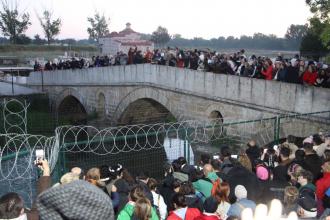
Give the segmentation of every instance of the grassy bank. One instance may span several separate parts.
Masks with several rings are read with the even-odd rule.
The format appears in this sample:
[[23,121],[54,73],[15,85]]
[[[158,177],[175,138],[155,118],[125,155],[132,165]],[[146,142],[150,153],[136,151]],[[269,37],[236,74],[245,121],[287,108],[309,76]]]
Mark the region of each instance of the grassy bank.
[[66,51],[68,56],[72,56],[75,54],[78,56],[84,56],[84,57],[93,55],[98,54],[98,48],[93,45],[75,45],[71,46],[51,45],[18,45],[8,44],[0,45],[0,56],[12,56],[16,57],[20,59],[31,59],[38,58],[53,59],[59,56],[63,56]]

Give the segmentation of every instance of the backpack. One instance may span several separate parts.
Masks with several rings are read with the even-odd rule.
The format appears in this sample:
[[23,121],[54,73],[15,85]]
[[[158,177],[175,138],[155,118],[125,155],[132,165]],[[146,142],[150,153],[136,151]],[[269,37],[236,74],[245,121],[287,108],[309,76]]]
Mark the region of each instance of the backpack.
[[316,202],[316,196],[315,192],[311,189],[307,187],[305,187],[301,190],[300,190],[299,194],[299,198],[308,197],[313,198]]
[[[211,195],[214,195],[216,191],[217,188],[221,182],[221,180],[222,179],[218,178],[217,179],[213,181],[208,178],[205,177],[203,178],[202,179],[211,183],[212,183]],[[204,197],[206,196],[204,195],[203,195]]]

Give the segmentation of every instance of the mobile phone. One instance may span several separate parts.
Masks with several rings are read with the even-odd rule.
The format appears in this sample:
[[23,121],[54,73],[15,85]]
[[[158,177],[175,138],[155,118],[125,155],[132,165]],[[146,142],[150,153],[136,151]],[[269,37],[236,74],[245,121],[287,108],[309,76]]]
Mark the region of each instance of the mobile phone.
[[44,160],[45,156],[44,154],[44,150],[42,149],[37,149],[36,152],[36,161],[37,165],[41,165],[42,164],[38,161],[43,160]]
[[236,159],[238,158],[238,155],[231,155],[231,158]]
[[219,159],[219,155],[213,155],[213,159],[216,159],[214,160]]

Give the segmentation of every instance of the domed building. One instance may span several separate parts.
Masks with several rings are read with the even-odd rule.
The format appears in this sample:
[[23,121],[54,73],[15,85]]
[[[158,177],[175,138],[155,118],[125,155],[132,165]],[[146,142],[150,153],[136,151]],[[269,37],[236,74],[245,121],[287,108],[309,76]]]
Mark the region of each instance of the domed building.
[[140,34],[132,29],[130,23],[127,23],[125,29],[117,33],[118,32],[113,32],[109,34],[110,35],[100,38],[99,39],[99,45],[101,53],[101,54],[114,55],[121,51],[128,54],[129,48],[133,48],[137,47],[137,49],[143,51],[141,52],[145,52],[149,47],[150,51],[154,49],[154,43],[150,41],[141,39],[141,34]]

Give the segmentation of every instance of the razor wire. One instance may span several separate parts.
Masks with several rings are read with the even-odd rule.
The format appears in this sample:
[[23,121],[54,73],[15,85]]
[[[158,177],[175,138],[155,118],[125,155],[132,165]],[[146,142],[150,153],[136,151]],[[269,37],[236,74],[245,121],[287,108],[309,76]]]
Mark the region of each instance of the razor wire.
[[23,103],[17,99],[4,99],[3,102],[2,112],[3,116],[3,123],[4,133],[9,134],[9,133],[13,133],[26,134],[27,132],[27,110],[29,106],[25,100],[24,99],[24,103]]
[[93,153],[98,155],[115,154],[123,152],[137,151],[163,147],[165,138],[188,140],[189,144],[204,143],[208,143],[214,140],[224,140],[229,138],[237,140],[242,143],[247,141],[252,136],[256,137],[259,135],[259,139],[260,144],[265,144],[274,139],[272,118],[263,120],[241,121],[233,123],[231,122],[223,123],[223,119],[218,119],[206,121],[200,121],[190,120],[172,123],[144,124],[131,125],[99,129],[92,126],[63,126],[56,128],[55,133],[61,147],[61,151],[74,153],[83,152]]
[[36,181],[38,177],[38,173],[35,164],[35,149],[43,149],[45,153],[45,158],[48,159],[50,169],[53,170],[56,164],[58,155],[59,147],[54,137],[47,137],[40,135],[33,135],[27,134],[27,112],[29,105],[26,101],[22,102],[16,99],[4,99],[1,108],[2,106],[3,133],[0,134],[0,193],[15,192],[22,196],[27,206],[31,208],[32,202],[36,194]]
[[[36,149],[40,149],[44,150],[45,154],[45,158],[47,158],[49,165],[51,170],[53,170],[56,164],[59,151],[59,145],[54,137],[46,137],[41,135],[19,134],[0,134],[0,142],[3,143],[0,149],[0,181],[5,180],[13,180],[17,178],[21,178],[31,171],[35,165],[36,158],[34,153]],[[20,167],[20,158],[25,156],[25,162],[24,167]],[[11,165],[12,166],[5,166],[9,160]],[[7,167],[4,170],[3,167]]]
[[[158,149],[164,147],[164,143],[166,139],[180,139],[186,141],[189,145],[200,144],[209,144],[213,141],[217,141],[220,143],[235,143],[241,146],[245,145],[249,139],[255,139],[259,146],[263,146],[275,140],[277,132],[280,138],[285,137],[290,134],[301,137],[305,137],[314,133],[325,132],[330,132],[330,112],[325,112],[306,114],[287,114],[274,117],[264,118],[260,118],[249,120],[239,120],[222,118],[203,120],[205,121],[189,120],[170,123],[144,124],[129,125],[99,129],[95,127],[86,125],[74,126],[70,125],[57,127],[54,132],[54,136],[50,137],[39,135],[26,134],[27,124],[27,110],[29,106],[24,100],[24,104],[18,100],[5,100],[3,106],[3,119],[4,131],[9,133],[0,134],[0,187],[7,190],[15,189],[23,192],[25,186],[30,187],[27,191],[27,196],[31,202],[35,192],[32,186],[36,178],[36,167],[34,164],[36,149],[43,149],[52,171],[54,170],[58,160],[60,152],[69,153],[84,153],[102,156],[111,154],[116,155],[120,153]],[[14,109],[10,107],[14,105],[19,106]],[[10,131],[17,131],[18,133],[10,133]],[[277,120],[280,124],[275,124]]]

